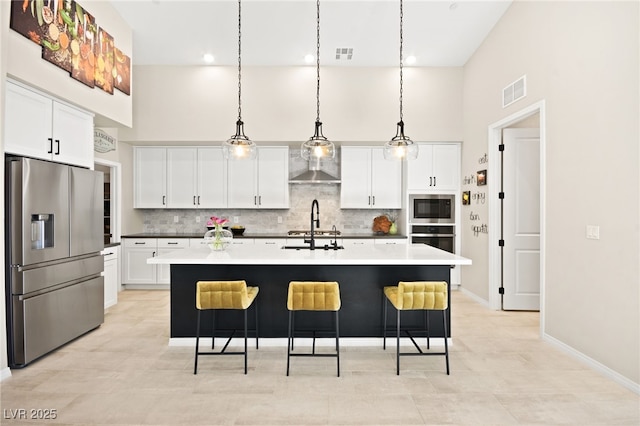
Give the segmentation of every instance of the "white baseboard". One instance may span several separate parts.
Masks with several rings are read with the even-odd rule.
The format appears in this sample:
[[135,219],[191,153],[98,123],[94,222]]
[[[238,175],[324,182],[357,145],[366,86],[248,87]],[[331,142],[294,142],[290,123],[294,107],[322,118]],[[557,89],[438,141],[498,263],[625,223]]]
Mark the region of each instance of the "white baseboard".
[[[382,338],[377,338],[373,337],[369,338],[344,338],[340,337],[340,347],[378,347],[382,349],[383,343]],[[287,338],[260,338],[259,345],[266,347],[287,347]],[[195,347],[195,337],[186,337],[184,338],[170,338],[168,346],[180,347],[185,346]],[[324,347],[335,346],[335,338],[316,338],[316,346]],[[296,346],[312,347],[313,338],[303,338],[298,337],[294,340]],[[438,346],[444,347],[444,338],[431,337],[430,342],[431,346]],[[200,343],[201,347],[211,346],[211,338],[200,337]],[[235,346],[240,346],[244,345],[244,338],[233,338],[230,345]],[[396,337],[387,337],[387,348],[394,348],[396,344]],[[410,339],[401,337],[400,342],[401,346],[413,346]],[[216,338],[219,346],[223,346],[228,338],[222,337]],[[248,342],[249,348],[255,347],[255,337],[249,337]],[[424,337],[420,337],[418,341],[421,345],[424,341]],[[448,338],[448,345],[452,346],[452,339]]]
[[125,290],[170,290],[170,285],[168,284],[122,284],[122,288]]
[[606,377],[637,394],[640,394],[640,384],[632,381],[606,366],[578,351],[572,347],[545,333],[543,333],[542,339],[551,344],[560,350],[575,358]]
[[1,370],[0,371],[0,382],[10,377],[11,377],[11,372],[10,368],[6,367]]
[[461,286],[457,289],[473,300],[482,306],[488,309],[490,308],[489,303],[489,302],[481,298],[480,297]]

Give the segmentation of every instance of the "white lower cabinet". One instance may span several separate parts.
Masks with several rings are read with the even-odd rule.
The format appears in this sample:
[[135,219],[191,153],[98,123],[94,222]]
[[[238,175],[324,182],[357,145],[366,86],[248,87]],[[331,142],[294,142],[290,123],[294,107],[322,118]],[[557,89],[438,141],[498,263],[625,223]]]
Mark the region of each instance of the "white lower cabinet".
[[130,288],[167,288],[170,281],[170,269],[169,265],[152,265],[147,263],[147,259],[163,254],[189,247],[189,239],[181,238],[125,238],[123,246],[122,284]]
[[372,245],[375,243],[374,239],[370,238],[344,238],[342,241],[342,246],[346,249],[351,248],[355,248],[367,245]]
[[119,247],[118,246],[106,248],[100,253],[104,256],[104,269],[103,273],[104,281],[104,308],[107,308],[116,304],[117,304],[118,292],[120,287],[118,258]]
[[406,245],[407,243],[407,239],[405,238],[392,238],[394,239],[386,238],[375,238],[374,240],[375,244],[397,245]]
[[[177,250],[181,250],[189,247],[189,240],[184,238],[177,239],[157,238],[157,255],[163,255]],[[162,284],[170,284],[170,265],[155,265],[157,268],[157,283]]]
[[282,246],[286,244],[286,238],[258,238],[254,239],[254,245],[260,245],[280,248]]
[[251,245],[255,244],[255,240],[251,238],[235,238],[231,240],[231,245]]

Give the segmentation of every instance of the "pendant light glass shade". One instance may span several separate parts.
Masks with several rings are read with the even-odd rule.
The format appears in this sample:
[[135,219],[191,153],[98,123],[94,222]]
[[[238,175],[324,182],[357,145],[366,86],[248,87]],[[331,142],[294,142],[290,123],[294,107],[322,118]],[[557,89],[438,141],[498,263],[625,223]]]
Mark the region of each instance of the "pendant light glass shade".
[[419,150],[418,145],[413,142],[408,136],[404,135],[404,125],[403,121],[397,123],[397,135],[389,141],[385,143],[383,153],[384,158],[390,160],[412,160],[417,159]]
[[322,123],[316,120],[315,127],[315,133],[310,139],[302,144],[301,151],[301,156],[306,160],[329,159],[333,159],[335,156],[335,145],[322,135]]
[[233,160],[250,159],[254,159],[257,154],[257,145],[249,139],[244,133],[244,124],[241,117],[241,0],[238,0],[238,117],[236,123],[236,133],[222,144],[224,158]]
[[390,160],[414,160],[418,158],[419,147],[409,137],[404,134],[403,109],[403,1],[400,0],[400,87],[400,94],[399,98],[400,104],[400,120],[397,124],[397,129],[396,136],[389,141],[385,143],[383,153],[384,158]]
[[316,58],[317,84],[316,97],[317,115],[314,134],[311,138],[302,144],[301,149],[301,155],[303,159],[310,160],[331,159],[335,158],[335,145],[325,137],[322,132],[322,123],[320,120],[320,37],[320,0],[317,0],[317,46]]
[[222,144],[223,152],[224,159],[252,159],[256,158],[257,152],[257,145],[245,136],[243,127],[244,123],[239,119],[236,123],[236,134]]

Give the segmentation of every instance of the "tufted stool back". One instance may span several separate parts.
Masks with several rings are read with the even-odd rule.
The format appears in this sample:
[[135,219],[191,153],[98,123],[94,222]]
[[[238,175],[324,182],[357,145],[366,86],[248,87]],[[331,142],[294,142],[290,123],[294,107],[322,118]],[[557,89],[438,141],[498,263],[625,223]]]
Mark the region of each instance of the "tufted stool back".
[[251,304],[257,295],[259,287],[248,287],[243,279],[239,281],[198,281],[196,291],[196,308],[200,310],[215,309],[247,309]]
[[444,310],[448,308],[447,295],[447,282],[441,282],[420,281],[412,282],[401,282],[397,286],[385,287],[384,290],[385,294],[396,309],[401,310]]
[[305,310],[308,311],[338,311],[341,306],[339,287],[338,282],[291,281],[289,285],[288,292],[287,308],[291,311]]

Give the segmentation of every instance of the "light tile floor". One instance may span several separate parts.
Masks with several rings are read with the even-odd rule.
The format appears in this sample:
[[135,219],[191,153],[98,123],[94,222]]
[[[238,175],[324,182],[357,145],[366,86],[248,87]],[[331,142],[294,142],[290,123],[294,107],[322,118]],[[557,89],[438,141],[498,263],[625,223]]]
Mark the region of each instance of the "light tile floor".
[[[263,347],[259,350],[252,349],[249,356],[249,375],[243,375],[242,357],[204,357],[200,359],[198,375],[193,375],[193,348],[168,346],[169,312],[168,291],[125,291],[119,294],[119,304],[109,309],[101,327],[21,370],[12,370],[12,376],[0,383],[3,424],[45,424],[92,425],[96,424],[273,425],[310,425],[509,424],[640,425],[640,397],[540,340],[538,313],[490,311],[459,292],[452,293],[452,324],[454,344],[451,348],[451,376],[445,374],[443,357],[409,357],[402,360],[400,377],[395,375],[394,349],[342,347],[341,378],[335,377],[335,358],[293,358],[291,376],[285,377],[286,347]],[[32,409],[57,410],[54,420],[29,419]],[[27,420],[11,420],[20,409],[26,409]]]

